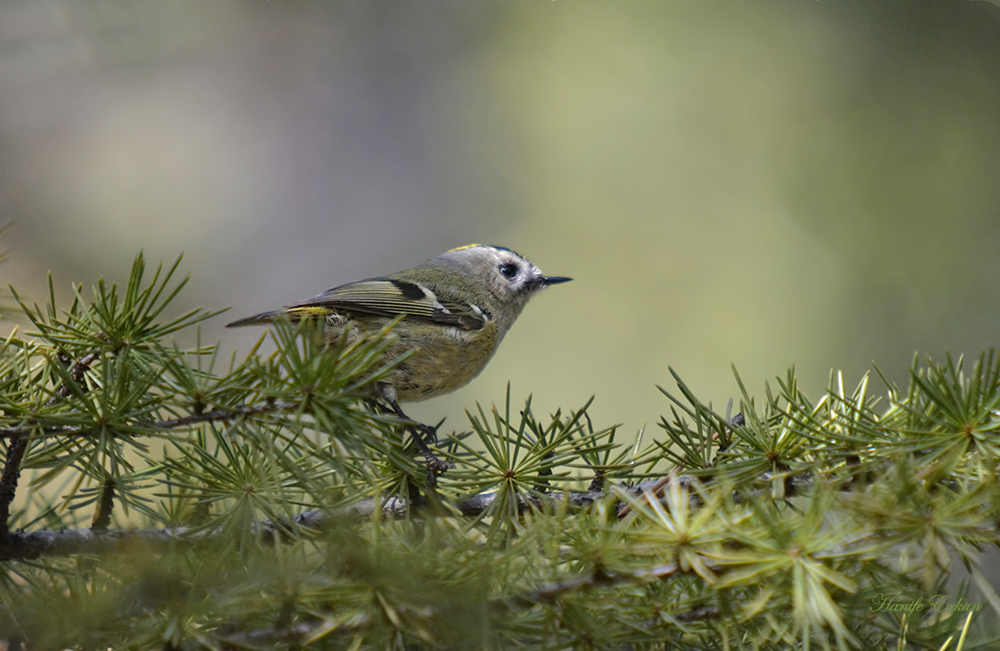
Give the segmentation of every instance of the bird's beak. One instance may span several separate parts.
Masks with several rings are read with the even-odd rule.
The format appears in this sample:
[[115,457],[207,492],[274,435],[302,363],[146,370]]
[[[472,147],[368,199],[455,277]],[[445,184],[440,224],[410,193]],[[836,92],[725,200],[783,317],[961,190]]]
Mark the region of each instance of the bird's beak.
[[550,276],[542,276],[540,279],[540,286],[546,286],[564,283],[574,279],[568,277]]

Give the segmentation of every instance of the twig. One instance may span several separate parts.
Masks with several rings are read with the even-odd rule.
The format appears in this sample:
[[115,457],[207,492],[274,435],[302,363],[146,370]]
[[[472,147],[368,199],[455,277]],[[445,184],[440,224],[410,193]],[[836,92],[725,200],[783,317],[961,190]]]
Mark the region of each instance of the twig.
[[[9,529],[10,507],[15,498],[23,460],[32,434],[74,436],[84,436],[92,432],[92,428],[80,427],[40,427],[36,424],[13,428],[0,428],[0,437],[9,439],[6,458],[0,478],[0,544],[8,544],[12,541]],[[292,411],[298,407],[298,403],[266,403],[262,405],[240,406],[221,408],[208,412],[152,422],[147,424],[151,429],[161,431],[176,429],[206,422],[226,422],[253,415],[282,411]],[[99,357],[93,353],[85,356],[75,363],[69,373],[72,379],[84,387],[84,373]],[[110,517],[111,505],[102,500],[93,522],[94,529],[99,530],[106,528]],[[46,404],[52,406],[61,397],[68,397],[73,393],[64,383]],[[113,500],[113,487],[109,497]]]
[[[76,361],[70,370],[70,377],[77,385],[86,390],[86,385],[84,380],[84,376],[86,372],[90,367],[99,357],[99,353],[91,353]],[[51,406],[59,402],[59,398],[65,398],[71,396],[73,392],[64,382],[58,388],[55,395],[46,402],[46,406]],[[59,357],[60,361],[66,358],[64,364],[68,365],[69,359],[66,355],[61,353]]]
[[29,437],[25,434],[19,434],[14,436],[8,445],[7,456],[0,479],[0,543],[8,543],[10,535],[9,528],[10,507],[15,497],[23,458],[28,446]]
[[[278,412],[284,412],[293,411],[299,407],[299,403],[294,402],[286,403],[268,403],[260,405],[246,405],[218,408],[212,411],[175,418],[149,422],[143,424],[153,430],[162,431],[177,429],[201,423],[216,422],[227,422],[250,416]],[[9,438],[14,439],[38,431],[47,435],[82,436],[90,433],[93,428],[60,426],[38,428],[32,427],[0,428],[0,438]]]
[[[140,541],[154,545],[163,545],[173,542],[195,542],[204,538],[219,535],[221,529],[200,527],[165,527],[167,528],[111,530],[76,529],[11,532],[7,541],[0,542],[0,561],[31,559],[43,556],[62,556],[78,554],[100,554],[112,552],[130,541]],[[347,519],[357,520],[367,518],[380,509],[382,517],[392,519],[412,517],[411,505],[404,499],[395,497],[387,499],[369,498],[334,511],[312,510],[295,515],[290,521],[263,521],[256,523],[254,533],[264,540],[279,540],[289,528],[298,527],[321,531],[332,524]],[[595,492],[567,492],[533,496],[518,495],[519,508],[523,510],[540,507],[545,503],[556,503],[564,501],[574,508],[582,508],[607,497],[609,493]],[[486,511],[496,499],[497,493],[483,493],[455,502],[457,510],[467,516],[477,516]],[[626,489],[637,496],[657,482],[644,482]],[[445,510],[427,508],[420,513],[432,515]]]
[[[569,592],[580,590],[650,581],[670,577],[682,571],[674,562],[661,565],[640,569],[633,572],[609,572],[599,569],[588,575],[579,576],[545,585],[524,596],[528,602],[551,601]],[[707,566],[714,571],[719,570],[719,566],[711,565]]]
[[[671,482],[671,476],[668,476],[655,481],[649,489],[649,494],[659,497],[662,495],[662,490]],[[616,513],[619,518],[626,516],[632,511],[630,505],[626,505]],[[684,476],[688,481],[690,481],[690,477]],[[681,478],[677,478],[677,481],[681,482]],[[683,486],[687,484],[680,484]]]
[[150,426],[159,430],[169,430],[196,424],[211,422],[226,422],[249,416],[280,412],[278,413],[293,411],[299,408],[300,402],[286,402],[284,403],[267,403],[260,405],[245,405],[220,408],[207,412],[153,422]]
[[[316,631],[329,624],[324,620],[311,618],[307,621],[301,622],[282,628],[277,628],[246,631],[229,634],[223,631],[216,636],[220,641],[240,647],[260,648],[264,645],[270,646],[280,642],[301,642]],[[340,634],[353,633],[366,627],[369,623],[367,618],[362,617],[350,623],[338,623],[335,627]]]
[[115,483],[113,479],[109,477],[105,481],[102,487],[96,510],[92,520],[91,529],[96,532],[106,531],[109,525],[114,506],[115,492]]
[[[38,429],[29,427],[11,431],[7,454],[0,480],[0,542],[8,542],[10,533],[9,529],[10,507],[16,495],[22,462],[27,449],[30,435]],[[85,388],[84,374],[98,358],[98,354],[92,353],[78,359],[70,371],[70,375],[73,381]],[[55,404],[60,398],[70,396],[72,392],[64,382],[57,390],[57,394],[51,397],[45,405],[49,406]]]

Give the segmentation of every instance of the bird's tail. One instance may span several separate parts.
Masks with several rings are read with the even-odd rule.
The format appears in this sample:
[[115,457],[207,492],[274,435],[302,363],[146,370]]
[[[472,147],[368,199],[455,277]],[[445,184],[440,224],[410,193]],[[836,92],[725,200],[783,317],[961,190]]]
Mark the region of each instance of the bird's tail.
[[261,325],[266,325],[272,323],[277,319],[288,316],[282,311],[273,311],[259,314],[232,322],[226,325],[227,328]]
[[331,309],[321,306],[306,306],[292,306],[281,310],[262,313],[227,324],[227,328],[261,325],[268,325],[276,321],[291,322],[297,322],[303,319],[322,318],[331,313]]

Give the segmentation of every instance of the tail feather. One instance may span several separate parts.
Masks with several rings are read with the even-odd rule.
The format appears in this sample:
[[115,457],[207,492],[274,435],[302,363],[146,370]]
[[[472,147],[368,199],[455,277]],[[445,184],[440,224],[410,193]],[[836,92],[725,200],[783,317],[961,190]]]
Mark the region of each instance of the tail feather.
[[331,313],[330,309],[323,306],[310,306],[294,306],[281,310],[262,313],[227,324],[227,328],[261,325],[268,325],[278,320],[296,322],[305,319],[325,317]]
[[226,325],[227,328],[261,325],[266,325],[274,322],[276,318],[284,315],[285,313],[281,311],[273,311],[259,314],[232,322]]

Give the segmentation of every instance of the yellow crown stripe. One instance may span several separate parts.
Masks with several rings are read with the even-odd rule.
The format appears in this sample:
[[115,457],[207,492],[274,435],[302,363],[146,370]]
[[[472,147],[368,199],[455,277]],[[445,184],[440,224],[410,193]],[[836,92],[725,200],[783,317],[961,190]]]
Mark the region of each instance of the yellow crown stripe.
[[461,250],[483,246],[483,245],[478,243],[474,243],[472,244],[466,245],[451,249],[447,252],[452,252]]

